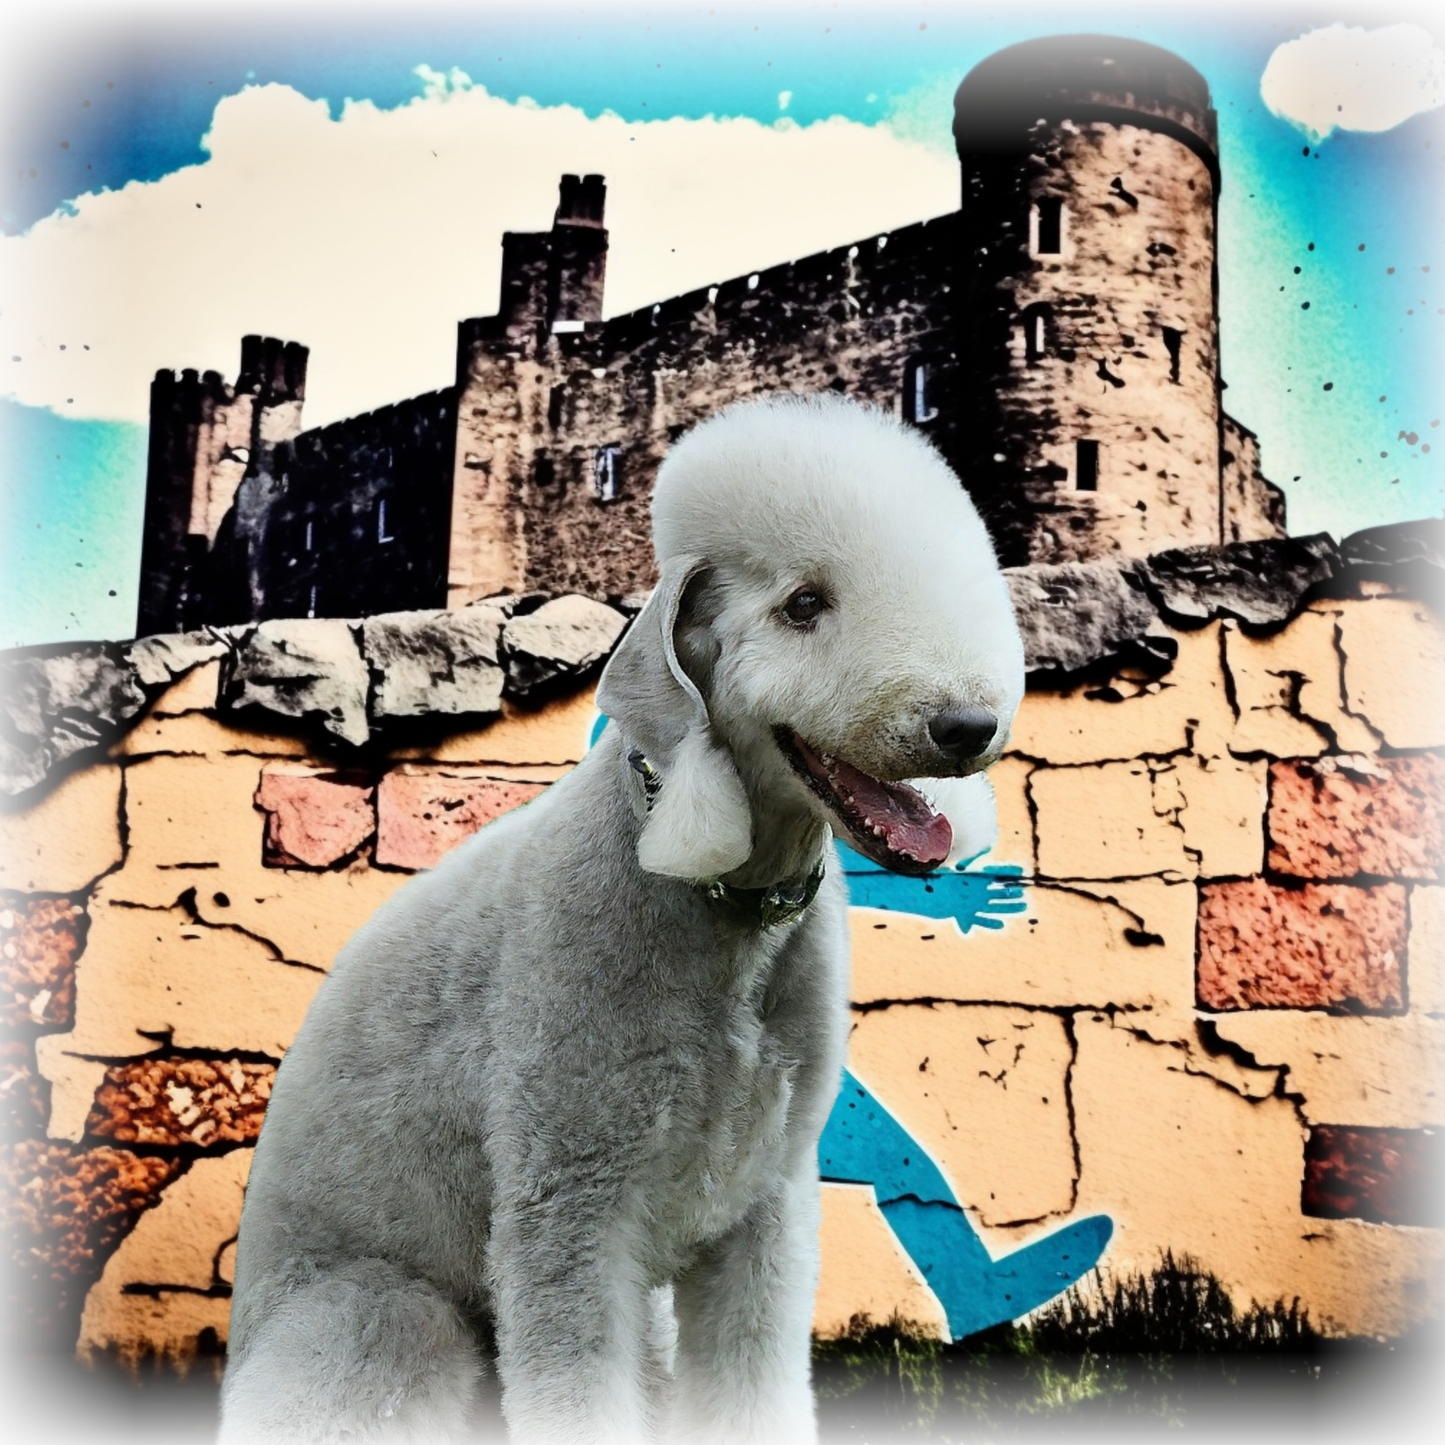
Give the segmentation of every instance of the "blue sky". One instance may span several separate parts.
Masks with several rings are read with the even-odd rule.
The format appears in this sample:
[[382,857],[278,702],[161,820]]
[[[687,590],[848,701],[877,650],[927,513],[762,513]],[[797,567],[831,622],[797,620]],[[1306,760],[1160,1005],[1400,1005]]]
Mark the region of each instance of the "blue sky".
[[[950,93],[973,63],[1014,40],[1083,28],[1073,7],[819,3],[802,5],[326,7],[128,8],[125,14],[57,8],[13,34],[5,48],[4,276],[63,275],[52,293],[4,296],[0,327],[24,310],[30,331],[5,335],[12,376],[0,399],[0,646],[132,631],[144,463],[143,393],[154,365],[217,365],[233,376],[240,331],[287,324],[285,308],[250,323],[219,308],[243,262],[214,237],[216,296],[193,285],[172,295],[145,269],[181,213],[159,204],[178,184],[240,174],[264,107],[280,127],[383,136],[385,119],[459,118],[464,100],[530,144],[545,120],[631,142],[674,133],[653,123],[686,117],[688,144],[779,158],[856,147],[859,167],[798,204],[812,215],[744,215],[749,193],[719,186],[738,234],[734,272],[768,263],[769,228],[797,246],[836,243],[949,208]],[[1220,117],[1222,165],[1220,268],[1226,407],[1261,436],[1267,473],[1289,493],[1292,530],[1335,532],[1442,511],[1442,226],[1445,132],[1438,109],[1378,132],[1337,130],[1319,143],[1262,101],[1260,79],[1278,46],[1333,23],[1422,22],[1417,11],[1265,5],[1206,13],[1090,7],[1087,25],[1173,48],[1207,75]],[[334,308],[376,307],[377,328],[399,354],[410,314],[417,315],[417,379],[372,368],[381,397],[341,387],[343,343],[312,351],[317,407],[342,412],[449,380],[451,325],[491,309],[500,226],[545,224],[555,190],[549,151],[539,139],[537,192],[485,158],[471,163],[479,194],[507,190],[466,239],[478,257],[476,285],[458,300],[402,297],[386,312],[387,275]],[[676,244],[644,255],[654,224],[627,232],[621,215],[613,232],[618,292],[644,301],[647,275],[732,261],[679,222]],[[137,297],[128,330],[156,329],[156,349],[107,350],[76,295],[106,292]],[[710,199],[705,177],[653,200],[703,216]],[[176,314],[217,310],[217,335],[181,330]],[[121,198],[152,228],[139,242],[121,225]],[[619,243],[625,235],[640,277],[629,283]],[[917,181],[886,182],[917,160]],[[27,368],[45,344],[51,369]],[[104,386],[83,368],[112,367]]]

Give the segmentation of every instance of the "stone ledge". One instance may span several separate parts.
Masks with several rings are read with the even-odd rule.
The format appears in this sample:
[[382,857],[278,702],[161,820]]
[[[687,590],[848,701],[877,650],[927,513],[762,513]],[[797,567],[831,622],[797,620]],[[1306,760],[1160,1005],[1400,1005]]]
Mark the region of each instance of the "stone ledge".
[[[529,702],[593,676],[623,633],[637,598],[616,607],[577,595],[546,598],[486,598],[460,611],[410,612],[352,621],[326,618],[284,620],[120,644],[104,642],[19,649],[0,655],[0,796],[19,798],[48,786],[71,762],[110,745],[133,725],[162,690],[204,662],[222,659],[217,711],[300,721],[344,748],[359,748],[400,721],[425,717],[489,720],[507,698]],[[1124,663],[1160,675],[1171,668],[1179,645],[1166,627],[1195,628],[1225,617],[1258,632],[1281,628],[1315,596],[1403,596],[1439,602],[1445,522],[1429,519],[1359,532],[1338,545],[1323,535],[1166,551],[1147,558],[1009,569],[1005,574],[1023,633],[1029,686],[1048,689]]]

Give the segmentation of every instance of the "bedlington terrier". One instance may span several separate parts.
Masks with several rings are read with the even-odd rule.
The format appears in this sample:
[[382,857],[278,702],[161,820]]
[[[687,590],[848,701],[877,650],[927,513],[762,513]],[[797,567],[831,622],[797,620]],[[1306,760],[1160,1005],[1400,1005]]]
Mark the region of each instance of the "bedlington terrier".
[[470,1438],[485,1359],[493,1341],[508,1433],[527,1445],[631,1445],[643,1439],[806,1443],[816,1437],[809,1360],[821,1217],[816,1145],[839,1085],[849,1027],[847,897],[829,832],[887,869],[920,874],[990,842],[993,800],[981,771],[1002,752],[1023,685],[1022,647],[990,540],[962,485],[918,431],[832,395],[739,403],[695,428],[663,462],[652,506],[660,581],[602,674],[596,701],[610,721],[581,764],[534,801],[486,827],[380,909],[343,950],[281,1066],[252,1168],[241,1227],[221,1432],[225,1445],[289,1442],[436,1442]]

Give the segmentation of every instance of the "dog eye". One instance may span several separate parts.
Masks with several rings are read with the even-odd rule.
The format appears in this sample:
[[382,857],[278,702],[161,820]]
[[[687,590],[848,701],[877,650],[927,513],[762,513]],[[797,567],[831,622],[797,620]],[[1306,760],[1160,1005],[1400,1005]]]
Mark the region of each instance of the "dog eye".
[[828,606],[826,599],[817,591],[811,588],[804,587],[793,593],[781,609],[784,617],[792,625],[801,627],[811,624]]

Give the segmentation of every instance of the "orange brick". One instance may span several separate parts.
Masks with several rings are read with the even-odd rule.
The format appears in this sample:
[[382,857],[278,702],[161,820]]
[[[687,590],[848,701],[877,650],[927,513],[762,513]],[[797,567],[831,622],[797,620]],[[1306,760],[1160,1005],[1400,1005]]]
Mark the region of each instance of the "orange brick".
[[392,772],[384,775],[378,789],[378,828],[376,862],[381,865],[410,869],[431,868],[454,846],[502,814],[540,794],[545,784],[462,776],[443,772]]
[[1406,927],[1406,889],[1394,882],[1366,888],[1339,884],[1310,884],[1290,889],[1256,878],[1201,887],[1197,989],[1201,1007],[1220,1010],[1278,1007],[1300,1008],[1347,1007],[1386,1012],[1402,1009]]
[[1368,771],[1346,769],[1332,760],[1280,762],[1270,766],[1270,782],[1268,867],[1279,872],[1311,879],[1350,878],[1365,875],[1434,881],[1438,878],[1445,851],[1445,761],[1432,753],[1377,760]]

